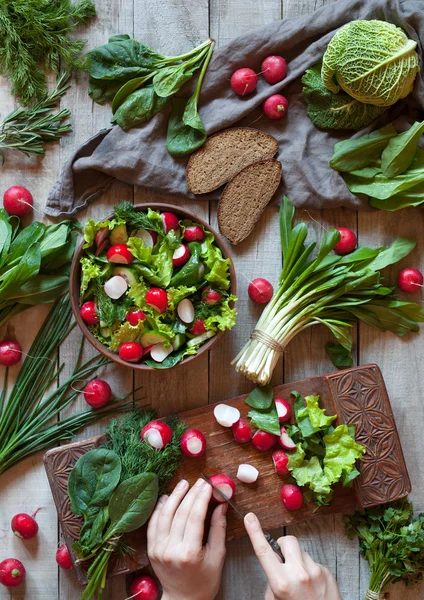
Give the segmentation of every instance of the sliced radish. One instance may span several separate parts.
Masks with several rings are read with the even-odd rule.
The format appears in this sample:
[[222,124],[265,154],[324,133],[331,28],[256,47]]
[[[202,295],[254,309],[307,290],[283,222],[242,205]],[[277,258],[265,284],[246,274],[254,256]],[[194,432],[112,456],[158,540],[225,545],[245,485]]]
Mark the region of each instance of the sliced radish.
[[247,421],[241,416],[238,421],[232,425],[232,430],[235,441],[240,444],[247,443],[252,439],[253,433]]
[[114,263],[125,264],[129,264],[133,261],[134,257],[126,244],[116,244],[111,246],[108,251],[106,257],[109,262]]
[[142,430],[140,434],[141,439],[147,443],[151,446],[156,449],[161,449],[170,443],[173,434],[172,430],[170,426],[164,422],[160,420],[154,420],[145,425]]
[[163,212],[161,216],[162,216],[162,219],[164,227],[165,233],[167,233],[171,230],[173,230],[178,231],[179,227],[179,222],[178,218],[174,213],[168,212]]
[[186,455],[193,458],[201,457],[205,453],[206,449],[206,439],[202,432],[198,430],[194,429],[189,429],[181,436],[180,443],[180,447],[182,452]]
[[186,264],[190,257],[190,251],[188,247],[184,244],[182,244],[174,251],[172,261],[174,267],[181,267],[185,264]]
[[280,475],[288,475],[289,471],[287,466],[289,461],[287,454],[282,450],[277,450],[272,453],[273,464],[274,463],[275,472]]
[[253,483],[257,481],[259,475],[259,471],[253,466],[249,464],[240,464],[238,468],[237,474],[237,478],[244,483],[248,484]]
[[252,438],[252,443],[255,448],[260,451],[263,452],[270,450],[277,442],[278,437],[268,432],[266,432],[261,430],[257,430]]
[[157,238],[157,233],[155,232],[144,229],[139,229],[134,236],[142,240],[144,245],[149,248],[153,248],[156,242]]
[[205,333],[206,329],[204,320],[199,318],[200,319],[197,319],[190,331],[193,335],[200,335]]
[[119,276],[112,276],[104,285],[104,290],[107,295],[111,298],[116,300],[120,298],[128,289],[128,285],[126,281],[123,277]]
[[283,427],[281,427],[281,431],[279,439],[278,437],[278,442],[281,447],[287,450],[292,450],[296,449],[296,445],[294,442],[287,433],[286,429]]
[[153,346],[150,351],[151,358],[156,362],[160,363],[164,361],[173,351],[173,347],[169,343],[167,347],[162,343]]
[[280,424],[281,423],[285,422],[290,419],[291,413],[291,404],[286,400],[282,398],[275,398],[274,400]]
[[177,309],[177,313],[179,317],[183,322],[188,324],[193,322],[195,311],[194,306],[190,299],[185,298],[178,304]]
[[80,315],[83,320],[86,324],[93,325],[99,323],[99,318],[96,313],[96,307],[94,301],[85,301],[80,308]]
[[227,499],[232,499],[235,493],[235,484],[233,480],[228,476],[224,474],[217,474],[210,477],[213,486],[218,490],[213,489],[213,493],[212,496],[216,502],[221,503],[225,502],[224,498],[217,492],[217,490],[221,491]]
[[97,248],[98,248],[104,245],[104,243],[108,241],[109,237],[109,229],[106,227],[99,229],[95,237],[95,244]]
[[128,322],[133,326],[137,326],[140,321],[144,321],[146,319],[146,315],[145,314],[142,310],[134,309],[135,310],[128,311],[126,315],[126,321]]
[[203,291],[202,296],[202,302],[210,306],[213,306],[220,302],[222,298],[222,293],[218,292],[218,291],[213,289],[213,288],[208,287]]
[[214,409],[214,415],[216,419],[219,424],[225,427],[230,427],[240,419],[240,411],[234,407],[224,404],[218,404]]
[[192,226],[185,227],[184,238],[187,242],[198,242],[203,241],[205,237],[205,233],[203,229],[198,225],[194,225]]
[[166,291],[160,288],[150,288],[146,293],[145,299],[146,303],[155,308],[158,312],[162,313],[166,312],[168,305],[168,295]]

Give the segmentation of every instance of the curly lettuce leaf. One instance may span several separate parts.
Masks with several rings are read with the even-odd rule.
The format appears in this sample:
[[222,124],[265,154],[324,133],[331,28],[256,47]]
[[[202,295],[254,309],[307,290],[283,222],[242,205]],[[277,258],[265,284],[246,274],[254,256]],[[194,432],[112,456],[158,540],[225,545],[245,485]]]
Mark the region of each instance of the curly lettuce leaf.
[[331,482],[337,481],[351,473],[357,459],[361,458],[366,451],[365,447],[357,443],[351,434],[346,424],[341,424],[332,433],[325,435],[323,439],[326,449],[326,454],[324,460],[324,471]]
[[[170,285],[173,274],[173,266],[172,259],[174,251],[179,246],[179,240],[172,229],[161,241],[157,243],[151,253],[150,259],[147,264],[133,263],[135,269],[150,283],[161,288],[165,289]],[[141,251],[141,245],[137,248]]]
[[118,329],[112,334],[111,338],[108,343],[110,349],[114,351],[118,351],[121,344],[128,342],[136,341],[145,330],[145,322],[140,320],[136,326],[131,325],[128,321],[124,321]]
[[237,313],[235,308],[230,307],[230,302],[237,300],[237,296],[231,295],[217,305],[217,310],[205,319],[205,328],[208,330],[217,331],[218,329],[222,331],[233,328],[236,323],[236,317]]
[[116,226],[125,224],[125,220],[115,218],[115,219],[108,220],[97,222],[90,218],[87,223],[84,229],[84,239],[86,243],[84,244],[84,248],[91,247],[94,243],[96,235],[99,230],[103,228],[108,228],[111,232]]
[[205,238],[201,245],[201,249],[200,253],[204,263],[210,271],[205,276],[205,280],[216,285],[221,288],[228,289],[230,285],[230,276],[229,271],[230,259],[224,259],[221,251],[215,243],[215,239],[212,233],[208,231],[205,231]]
[[145,245],[142,239],[135,237],[129,237],[127,244],[131,252],[135,258],[139,261],[144,264],[149,264],[151,261],[152,249]]
[[196,286],[192,286],[188,287],[184,285],[181,285],[177,287],[171,287],[167,289],[168,299],[168,311],[171,312],[175,311],[178,305],[183,299],[188,297],[194,294],[197,290]]
[[137,308],[142,309],[146,306],[145,300],[145,296],[148,289],[143,279],[140,277],[138,282],[131,284],[127,292],[127,295],[132,301]]
[[94,279],[100,277],[102,271],[102,267],[90,258],[84,257],[80,259],[81,267],[81,277],[80,292],[80,296],[83,297],[88,288],[90,282]]

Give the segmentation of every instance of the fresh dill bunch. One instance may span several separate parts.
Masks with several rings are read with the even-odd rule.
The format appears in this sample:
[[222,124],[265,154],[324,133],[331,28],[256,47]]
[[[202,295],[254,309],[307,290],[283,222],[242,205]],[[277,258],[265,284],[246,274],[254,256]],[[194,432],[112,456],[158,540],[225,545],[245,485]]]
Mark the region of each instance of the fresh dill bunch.
[[154,231],[164,236],[164,231],[162,222],[151,218],[148,214],[142,211],[136,211],[130,201],[124,201],[114,207],[114,212],[115,218],[123,220],[135,228],[141,228]]
[[144,472],[153,472],[157,474],[159,479],[159,493],[165,493],[167,485],[180,465],[181,452],[179,443],[182,435],[186,429],[186,425],[175,416],[164,419],[173,429],[172,441],[161,450],[157,450],[141,440],[140,435],[141,430],[146,424],[155,419],[155,412],[151,410],[135,410],[120,419],[112,419],[106,430],[107,441],[106,447],[112,450],[120,457],[122,466],[121,481]]
[[69,0],[0,0],[0,74],[6,76],[11,82],[13,94],[25,105],[47,93],[46,74],[50,71],[58,72],[60,66],[65,69],[80,68],[84,65],[84,60],[79,57],[85,42],[79,39],[72,39],[68,36],[75,28],[95,15],[95,8],[91,0],[81,0],[74,4]]

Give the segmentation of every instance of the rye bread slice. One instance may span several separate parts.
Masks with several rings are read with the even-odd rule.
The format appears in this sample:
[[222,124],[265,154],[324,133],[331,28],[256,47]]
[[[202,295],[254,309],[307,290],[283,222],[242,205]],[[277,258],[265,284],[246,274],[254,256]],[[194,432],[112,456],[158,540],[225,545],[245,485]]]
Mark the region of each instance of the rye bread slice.
[[226,186],[218,205],[218,221],[220,231],[233,245],[237,245],[250,234],[265,208],[278,188],[281,178],[281,163],[273,159],[259,161],[246,167],[233,178]]
[[204,194],[212,191],[233,179],[233,177],[247,166],[258,161],[272,158],[278,150],[278,141],[269,134],[253,128],[236,127],[227,129],[211,136],[202,147],[191,155],[187,165],[186,174],[188,189],[194,194]]

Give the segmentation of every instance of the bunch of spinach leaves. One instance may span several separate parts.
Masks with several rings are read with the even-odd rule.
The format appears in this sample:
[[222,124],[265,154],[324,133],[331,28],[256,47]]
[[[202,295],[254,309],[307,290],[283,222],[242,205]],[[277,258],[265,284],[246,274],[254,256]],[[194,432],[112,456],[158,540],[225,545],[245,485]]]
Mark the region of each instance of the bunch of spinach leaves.
[[177,56],[164,56],[127,35],[116,35],[111,37],[107,43],[92,50],[86,55],[88,70],[90,75],[89,92],[95,102],[102,104],[111,101],[113,114],[112,122],[127,130],[147,122],[166,107],[170,98],[180,91],[182,86],[192,78],[196,71],[200,71],[194,94],[189,98],[173,98],[166,143],[169,153],[175,157],[186,156],[204,144],[207,135],[198,112],[198,101],[202,83],[214,49],[215,42],[210,39],[187,53]]
[[417,147],[424,130],[424,121],[415,123],[407,130],[398,134],[391,124],[364,136],[351,140],[345,140],[335,144],[333,156],[330,161],[330,166],[334,169],[343,173],[343,177],[348,188],[352,193],[368,195],[371,206],[385,210],[392,211],[411,206],[418,206],[424,202],[424,150]]
[[16,217],[9,216],[4,209],[0,209],[0,326],[13,316],[34,305],[52,302],[66,292],[69,282],[70,263],[74,252],[79,225],[72,221],[64,221],[60,223],[47,226],[41,222],[35,221],[25,228],[21,228]]

